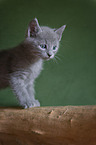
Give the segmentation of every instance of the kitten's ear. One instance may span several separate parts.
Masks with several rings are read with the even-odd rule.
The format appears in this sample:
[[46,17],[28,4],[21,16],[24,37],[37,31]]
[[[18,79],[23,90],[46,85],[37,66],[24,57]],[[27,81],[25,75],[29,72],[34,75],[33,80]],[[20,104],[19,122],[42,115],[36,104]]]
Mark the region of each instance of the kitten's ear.
[[35,37],[38,32],[42,31],[39,25],[37,18],[33,19],[29,24],[28,31],[27,32],[27,36],[30,37]]
[[54,31],[57,33],[59,41],[61,40],[62,34],[66,26],[67,25],[63,25],[63,26],[56,30]]

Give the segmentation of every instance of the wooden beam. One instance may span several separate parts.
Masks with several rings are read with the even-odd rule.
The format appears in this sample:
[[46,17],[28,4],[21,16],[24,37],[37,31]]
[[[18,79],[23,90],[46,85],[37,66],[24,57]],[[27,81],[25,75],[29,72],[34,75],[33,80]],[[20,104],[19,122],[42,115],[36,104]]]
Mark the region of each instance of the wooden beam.
[[41,107],[28,109],[14,108],[0,108],[0,145],[96,145],[96,106],[67,106],[63,107]]

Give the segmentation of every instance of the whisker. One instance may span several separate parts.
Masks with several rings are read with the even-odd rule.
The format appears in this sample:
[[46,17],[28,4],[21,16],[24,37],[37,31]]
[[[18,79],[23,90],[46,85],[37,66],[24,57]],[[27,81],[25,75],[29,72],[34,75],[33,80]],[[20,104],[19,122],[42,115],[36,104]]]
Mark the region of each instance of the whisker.
[[53,58],[54,62],[58,64],[58,63],[55,57]]
[[55,57],[58,61],[63,62],[61,59],[62,58],[59,58],[56,54]]
[[68,58],[65,58],[67,57],[61,54],[56,54],[59,55],[61,58],[61,62],[68,61]]
[[55,58],[56,58],[61,61],[61,59],[57,56],[55,54]]
[[60,54],[56,54],[56,56],[59,55],[60,57],[64,57],[64,55]]

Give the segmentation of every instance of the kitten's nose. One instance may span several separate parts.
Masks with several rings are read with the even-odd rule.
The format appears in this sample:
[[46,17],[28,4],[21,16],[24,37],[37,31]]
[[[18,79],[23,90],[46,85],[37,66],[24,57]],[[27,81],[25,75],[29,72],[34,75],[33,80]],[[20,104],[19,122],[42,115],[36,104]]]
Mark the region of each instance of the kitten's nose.
[[51,57],[51,54],[47,53],[48,56]]

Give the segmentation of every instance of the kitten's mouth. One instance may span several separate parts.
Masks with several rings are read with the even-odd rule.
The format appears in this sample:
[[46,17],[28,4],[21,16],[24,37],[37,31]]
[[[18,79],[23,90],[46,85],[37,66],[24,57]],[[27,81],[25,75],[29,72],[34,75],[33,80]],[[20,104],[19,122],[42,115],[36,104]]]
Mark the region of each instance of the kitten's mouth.
[[54,57],[44,57],[43,59],[48,61],[49,60],[53,58]]
[[46,57],[42,56],[42,59],[47,60],[53,59],[54,57],[54,55],[49,55],[51,56],[47,55],[49,56],[44,56]]

